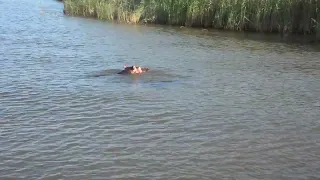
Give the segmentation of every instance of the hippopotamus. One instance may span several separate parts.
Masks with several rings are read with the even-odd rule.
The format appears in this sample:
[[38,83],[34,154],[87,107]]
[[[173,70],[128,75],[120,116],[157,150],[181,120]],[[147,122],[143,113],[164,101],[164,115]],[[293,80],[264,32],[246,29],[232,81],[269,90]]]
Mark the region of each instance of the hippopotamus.
[[129,66],[131,67],[124,66],[124,70],[123,70],[117,74],[139,74],[150,71],[150,69],[148,68],[142,68],[138,66]]

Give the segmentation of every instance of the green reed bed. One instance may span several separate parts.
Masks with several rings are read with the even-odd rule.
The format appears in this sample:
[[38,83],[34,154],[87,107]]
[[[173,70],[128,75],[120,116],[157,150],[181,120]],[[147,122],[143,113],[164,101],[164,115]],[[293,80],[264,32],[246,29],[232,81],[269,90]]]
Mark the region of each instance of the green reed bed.
[[95,17],[100,19],[113,20],[130,23],[134,23],[143,22],[161,24],[179,25],[196,27],[225,29],[242,31],[275,32],[281,32],[308,34],[320,34],[320,2],[317,0],[64,0],[65,12],[72,15]]
[[64,9],[65,13],[72,15],[89,17],[93,17],[101,19],[110,20],[115,20],[128,23],[132,22],[136,23],[139,22],[142,10],[138,3],[133,0],[64,0]]

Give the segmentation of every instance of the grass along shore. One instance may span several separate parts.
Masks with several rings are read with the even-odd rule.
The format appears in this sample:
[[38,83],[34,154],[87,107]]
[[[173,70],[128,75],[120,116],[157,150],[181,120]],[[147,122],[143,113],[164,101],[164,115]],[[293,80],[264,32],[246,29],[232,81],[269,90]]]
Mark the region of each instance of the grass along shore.
[[320,40],[320,0],[228,0],[64,0],[64,12],[69,15],[91,17],[108,20],[114,20],[127,23],[145,23],[164,24],[197,27],[224,29],[240,31],[270,32],[279,33],[308,34],[316,35]]

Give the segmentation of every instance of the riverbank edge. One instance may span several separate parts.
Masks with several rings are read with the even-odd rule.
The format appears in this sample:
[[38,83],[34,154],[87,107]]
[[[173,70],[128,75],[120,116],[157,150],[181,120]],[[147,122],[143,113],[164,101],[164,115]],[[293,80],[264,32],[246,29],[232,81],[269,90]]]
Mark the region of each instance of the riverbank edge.
[[[226,27],[219,28],[211,26],[204,27],[204,25],[202,24],[198,24],[188,25],[186,21],[185,24],[181,25],[173,23],[163,22],[155,20],[156,18],[154,17],[150,19],[145,18],[141,18],[141,12],[134,11],[128,14],[125,19],[117,18],[113,18],[115,17],[110,18],[98,17],[97,13],[96,12],[90,13],[89,14],[84,12],[82,13],[75,13],[71,11],[69,11],[66,7],[66,2],[68,2],[68,0],[56,0],[63,3],[64,4],[63,13],[68,16],[84,17],[91,18],[119,23],[125,24],[140,25],[164,25],[183,28],[187,28],[202,29],[202,31],[215,30],[225,31],[232,32],[252,32],[260,34],[276,34],[281,36],[279,37],[308,37],[308,39],[312,39],[311,41],[312,43],[316,42],[320,42],[320,23],[316,21],[317,25],[315,32],[310,33],[296,32],[290,32],[286,26],[282,27],[277,30],[269,31],[258,31],[254,29],[236,29],[224,28]],[[84,8],[88,8],[90,7],[86,7]]]

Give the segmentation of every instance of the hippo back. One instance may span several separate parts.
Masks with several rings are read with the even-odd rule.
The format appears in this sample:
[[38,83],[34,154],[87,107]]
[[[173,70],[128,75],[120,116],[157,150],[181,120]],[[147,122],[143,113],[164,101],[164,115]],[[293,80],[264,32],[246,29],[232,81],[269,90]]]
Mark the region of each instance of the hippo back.
[[128,74],[130,73],[126,70],[123,70],[117,73],[118,74]]
[[142,68],[140,69],[144,72],[147,72],[151,69],[147,68]]

